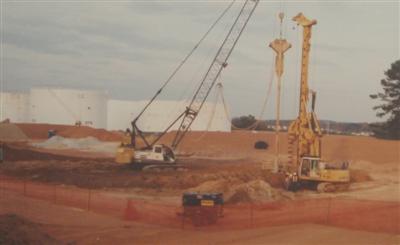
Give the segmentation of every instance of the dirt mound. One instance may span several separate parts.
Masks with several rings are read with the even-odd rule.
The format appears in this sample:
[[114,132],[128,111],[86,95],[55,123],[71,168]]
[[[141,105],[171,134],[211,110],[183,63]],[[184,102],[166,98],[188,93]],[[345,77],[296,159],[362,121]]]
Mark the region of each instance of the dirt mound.
[[33,223],[21,217],[14,214],[7,214],[3,215],[0,215],[0,244],[61,244],[61,243],[44,232],[40,224]]
[[[245,157],[254,159],[263,160],[267,154],[271,154],[275,152],[275,137],[274,133],[270,132],[232,131],[231,133],[227,132],[188,132],[186,136],[178,147],[179,154],[193,154],[201,157],[205,156],[210,157]],[[324,135],[322,138],[322,157],[328,161],[349,161],[364,160],[376,163],[399,162],[400,158],[399,147],[400,149],[400,141],[375,139],[371,137],[359,136]],[[283,156],[287,154],[288,145],[287,134],[283,132],[280,135],[280,152]],[[258,141],[264,141],[269,145],[268,149],[261,151],[254,148],[254,144]],[[169,132],[162,140],[163,143],[170,144],[176,132]]]
[[33,139],[48,139],[48,130],[55,130],[58,135],[68,138],[79,138],[94,137],[102,141],[121,141],[122,134],[115,132],[111,132],[104,129],[98,129],[85,126],[56,125],[50,124],[36,124],[20,123],[16,125],[30,138]]
[[90,137],[75,139],[70,138],[66,138],[57,135],[52,137],[44,142],[34,142],[30,144],[34,146],[47,149],[74,149],[82,151],[100,152],[105,153],[109,153],[114,155],[117,150],[118,145],[119,147],[119,142],[105,142],[101,141],[96,138],[91,136]]
[[58,135],[69,138],[79,138],[94,137],[102,141],[121,141],[121,134],[114,132],[110,132],[104,129],[97,129],[84,126],[81,126],[77,127],[70,127],[66,128],[58,133]]
[[41,160],[78,160],[87,159],[84,157],[67,156],[65,155],[54,154],[43,152],[37,151],[19,146],[9,144],[5,144],[4,146],[3,144],[4,160],[7,161],[20,161]]
[[274,201],[272,200],[292,199],[292,193],[287,193],[284,191],[273,188],[270,184],[264,181],[259,179],[246,182],[241,181],[238,179],[233,179],[227,180],[223,179],[221,180],[217,180],[207,181],[203,183],[196,187],[188,189],[189,192],[209,193],[216,192],[222,192],[224,196],[225,203],[231,204],[242,203],[246,203],[250,202],[252,203]]
[[5,141],[24,141],[28,140],[28,138],[20,128],[13,124],[7,123],[0,123],[0,140]]
[[269,184],[264,181],[260,180],[255,180],[250,182],[241,184],[232,188],[230,191],[229,196],[225,199],[226,203],[232,203],[251,202],[255,202],[270,201],[275,199],[273,196],[273,192],[276,192]]
[[368,171],[357,169],[351,169],[350,172],[350,182],[356,183],[358,182],[362,182],[371,181],[372,179],[368,173],[366,172]]

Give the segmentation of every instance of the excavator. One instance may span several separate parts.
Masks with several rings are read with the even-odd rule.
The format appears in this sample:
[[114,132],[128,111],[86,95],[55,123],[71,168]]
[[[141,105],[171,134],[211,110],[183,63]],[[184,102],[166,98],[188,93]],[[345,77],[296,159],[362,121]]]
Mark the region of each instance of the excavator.
[[[318,21],[308,19],[301,13],[291,19],[303,27],[303,35],[300,90],[299,115],[290,125],[288,129],[288,164],[285,171],[285,186],[287,190],[295,191],[301,187],[309,186],[315,188],[320,192],[329,192],[348,188],[350,180],[350,175],[347,161],[340,164],[327,163],[321,157],[321,141],[322,133],[318,119],[315,112],[316,92],[309,89],[308,82],[308,75],[309,57],[311,44],[310,43],[312,27]],[[309,95],[311,95],[311,109],[309,103]]]
[[[201,80],[200,84],[186,109],[160,134],[153,141],[146,138],[145,133],[138,127],[137,122],[143,114],[154,101],[175,74],[198,46],[215,24],[215,22],[211,27],[195,46],[193,50],[186,56],[177,68],[132,122],[132,130],[127,130],[125,136],[117,150],[116,159],[116,163],[130,164],[139,169],[156,169],[169,168],[176,169],[182,167],[176,163],[176,157],[174,152],[196,118],[222,71],[228,65],[227,61],[260,0],[246,0],[240,10],[236,18],[227,35],[223,41],[206,73]],[[158,143],[161,138],[179,121],[181,121],[170,146]],[[139,147],[137,143],[137,136],[144,142],[144,147]],[[230,8],[235,1],[232,1],[227,10]]]

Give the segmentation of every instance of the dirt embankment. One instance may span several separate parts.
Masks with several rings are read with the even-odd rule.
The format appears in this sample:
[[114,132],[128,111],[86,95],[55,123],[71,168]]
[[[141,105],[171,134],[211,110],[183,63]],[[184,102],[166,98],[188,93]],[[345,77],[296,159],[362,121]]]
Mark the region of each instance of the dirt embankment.
[[[133,187],[157,190],[167,189],[178,190],[184,190],[198,186],[207,181],[216,181],[225,180],[225,182],[245,183],[259,179],[265,181],[273,187],[281,187],[283,179],[268,172],[259,171],[259,164],[242,165],[219,162],[200,162],[193,161],[187,165],[189,171],[167,171],[157,172],[137,171],[126,165],[119,165],[112,162],[93,160],[83,160],[79,161],[63,160],[52,161],[32,160],[27,161],[5,162],[0,166],[0,174],[3,174],[37,181],[64,184],[90,188],[118,188]],[[217,167],[208,167],[213,165],[220,165]]]
[[[254,157],[261,158],[265,157],[265,153],[270,154],[275,154],[275,136],[273,132],[234,131],[230,133],[222,132],[189,132],[177,149],[184,154],[189,154],[194,153],[201,156],[224,156],[222,157],[237,156]],[[363,160],[375,163],[400,162],[400,141],[386,140],[382,140],[371,137],[355,136],[325,135],[322,139],[322,155],[324,159],[334,161],[352,161]],[[288,145],[287,138],[287,133],[280,133],[280,153],[283,155],[287,154]],[[254,144],[259,140],[266,141],[269,145],[268,150],[260,150],[254,149]],[[170,132],[161,140],[166,143],[171,142],[174,136],[174,132]]]
[[56,125],[52,124],[36,124],[22,123],[18,123],[17,126],[31,139],[48,139],[48,130],[55,130],[58,135],[68,138],[77,138],[94,137],[100,140],[105,141],[121,141],[122,135],[121,133],[108,131],[104,129],[98,129],[85,126]]
[[0,141],[26,141],[29,139],[28,138],[25,134],[19,127],[14,124],[6,123],[0,123]]
[[3,151],[3,155],[4,161],[14,162],[17,161],[55,161],[53,162],[60,161],[73,161],[92,160],[95,158],[99,161],[110,160],[105,157],[98,157],[98,155],[92,156],[88,153],[83,154],[79,153],[79,154],[72,153],[65,151],[58,151],[52,150],[52,152],[47,151],[42,151],[38,149],[35,149],[24,144],[11,143],[7,143],[2,145]]
[[45,245],[50,244],[63,244],[52,237],[45,232],[42,225],[34,223],[26,219],[21,217],[14,214],[5,214],[0,216],[0,244],[41,244]]

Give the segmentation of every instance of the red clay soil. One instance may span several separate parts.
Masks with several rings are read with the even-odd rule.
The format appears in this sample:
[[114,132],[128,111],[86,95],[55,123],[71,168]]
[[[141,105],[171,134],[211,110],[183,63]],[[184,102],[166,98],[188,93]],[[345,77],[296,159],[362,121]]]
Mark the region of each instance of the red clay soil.
[[62,244],[62,243],[53,238],[43,231],[43,229],[41,225],[32,222],[26,219],[21,217],[14,214],[5,214],[0,216],[0,244]]
[[3,152],[5,161],[20,161],[43,160],[80,160],[91,159],[90,157],[80,156],[75,156],[71,154],[55,154],[46,152],[38,151],[31,149],[26,146],[17,144],[3,144]]
[[56,130],[58,135],[69,138],[83,138],[91,136],[103,141],[121,141],[121,134],[117,132],[113,132],[102,129],[98,129],[85,126],[58,125],[50,124],[38,124],[20,123],[16,125],[31,139],[47,139],[49,130]]
[[[234,131],[230,133],[222,132],[189,132],[177,149],[183,153],[203,153],[209,156],[225,156],[229,154],[234,155],[238,153],[245,153],[249,155],[257,152],[261,152],[266,150],[257,150],[253,148],[256,141],[263,140],[269,144],[267,151],[272,154],[275,152],[275,135],[271,132],[260,132],[254,133],[247,131]],[[382,140],[371,137],[357,136],[325,135],[322,139],[322,155],[327,160],[363,160],[375,163],[391,163],[396,162],[400,163],[400,140]],[[287,155],[287,134],[282,132],[280,137],[281,153]],[[175,134],[172,132],[167,135],[161,140],[169,145]]]

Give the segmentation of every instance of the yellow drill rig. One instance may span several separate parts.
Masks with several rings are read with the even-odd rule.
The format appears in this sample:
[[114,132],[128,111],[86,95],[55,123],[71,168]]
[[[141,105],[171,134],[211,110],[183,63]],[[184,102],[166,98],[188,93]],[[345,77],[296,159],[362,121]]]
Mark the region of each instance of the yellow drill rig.
[[[292,19],[303,27],[302,61],[301,66],[301,80],[299,110],[299,114],[296,120],[291,123],[288,130],[288,142],[289,146],[288,153],[289,157],[286,172],[285,185],[286,189],[294,191],[303,186],[311,186],[316,188],[321,192],[333,191],[339,189],[347,188],[350,180],[350,176],[348,168],[348,163],[344,162],[340,166],[325,162],[321,159],[321,140],[322,134],[319,122],[314,110],[315,104],[316,93],[308,88],[308,73],[311,32],[312,26],[316,24],[317,20],[308,20],[301,12]],[[311,95],[311,111],[308,111],[310,93]]]

